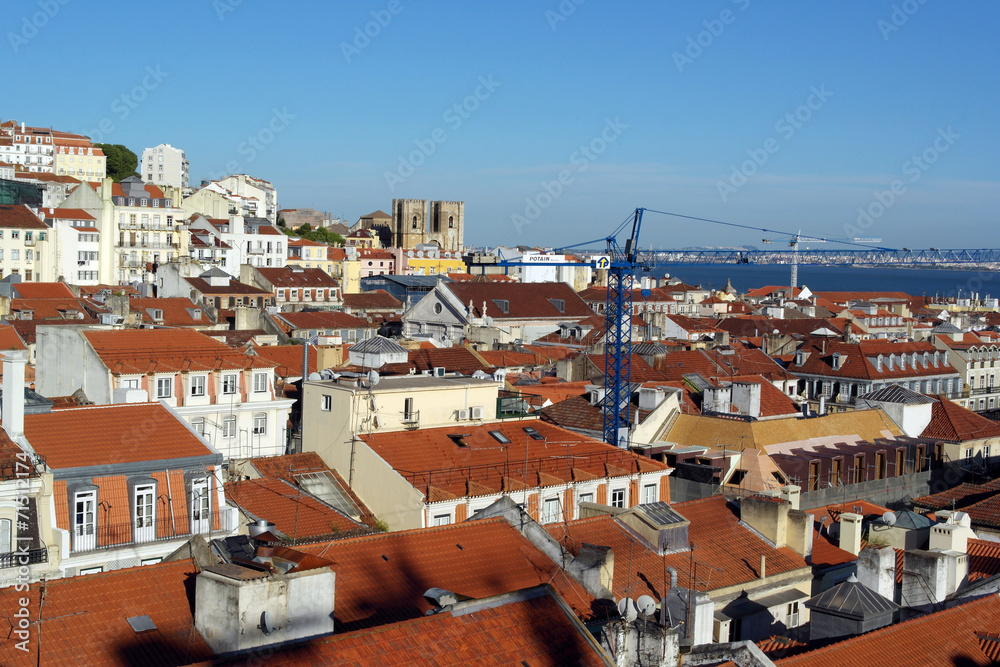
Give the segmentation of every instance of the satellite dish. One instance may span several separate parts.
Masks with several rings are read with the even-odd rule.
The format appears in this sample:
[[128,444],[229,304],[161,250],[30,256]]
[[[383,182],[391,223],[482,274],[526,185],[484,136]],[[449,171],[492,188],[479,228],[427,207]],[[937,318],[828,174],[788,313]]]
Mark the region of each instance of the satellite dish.
[[644,616],[650,616],[654,614],[656,610],[656,603],[655,599],[648,595],[642,595],[637,599],[636,604],[639,612]]
[[259,629],[262,631],[265,636],[269,635],[276,630],[276,629],[267,611],[266,610],[261,612]]
[[887,511],[882,515],[882,519],[886,524],[890,526],[894,525],[896,521],[896,517],[895,513],[891,511]]
[[318,381],[322,379],[322,377],[319,373],[315,372],[311,372],[308,377],[309,381]]
[[378,372],[374,369],[369,371],[367,378],[370,386],[373,387],[379,384],[380,380],[380,376]]
[[635,602],[630,598],[623,598],[617,604],[621,617],[628,621],[634,621],[638,616],[638,610]]

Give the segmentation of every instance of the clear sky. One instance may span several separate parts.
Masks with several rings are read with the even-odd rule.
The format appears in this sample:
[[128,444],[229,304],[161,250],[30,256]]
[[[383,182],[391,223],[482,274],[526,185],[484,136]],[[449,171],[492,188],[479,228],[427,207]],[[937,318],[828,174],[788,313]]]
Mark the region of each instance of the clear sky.
[[[234,170],[265,178],[277,185],[280,207],[313,207],[353,221],[375,209],[389,210],[393,197],[466,201],[466,243],[558,246],[604,237],[637,206],[831,237],[878,236],[893,247],[1000,247],[996,232],[1000,204],[998,98],[1000,4],[983,0],[958,3],[941,0],[806,2],[799,0],[720,0],[692,2],[582,0],[278,2],[262,0],[178,0],[167,3],[97,3],[78,0],[7,0],[2,24],[5,79],[0,118],[87,134],[97,141],[125,144],[138,154],[145,147],[167,142],[187,151],[193,184]],[[757,244],[767,235],[651,215],[645,218],[641,246]]]

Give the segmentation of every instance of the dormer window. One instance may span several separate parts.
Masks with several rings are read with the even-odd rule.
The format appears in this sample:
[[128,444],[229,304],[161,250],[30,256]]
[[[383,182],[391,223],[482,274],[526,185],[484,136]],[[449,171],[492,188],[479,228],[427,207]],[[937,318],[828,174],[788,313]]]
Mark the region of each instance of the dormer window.
[[565,312],[565,301],[562,299],[547,299],[559,313],[562,314]]
[[932,362],[934,367],[938,367],[939,365],[939,351],[936,350],[933,355],[933,357]]
[[796,366],[803,366],[805,359],[805,354],[801,349],[796,351],[795,362]]
[[879,354],[876,359],[876,370],[879,372],[883,372],[883,366],[884,358],[882,354]]
[[843,358],[841,354],[836,351],[832,356],[832,370],[839,371],[843,362]]
[[497,306],[501,313],[505,314],[509,313],[509,301],[504,299],[492,299],[493,303]]

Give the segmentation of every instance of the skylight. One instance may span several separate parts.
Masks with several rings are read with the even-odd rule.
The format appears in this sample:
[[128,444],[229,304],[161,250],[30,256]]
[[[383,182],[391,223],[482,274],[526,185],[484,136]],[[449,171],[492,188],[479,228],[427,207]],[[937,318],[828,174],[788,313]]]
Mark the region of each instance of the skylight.
[[493,430],[488,432],[495,440],[502,444],[508,444],[512,441],[503,434],[503,433],[498,430]]

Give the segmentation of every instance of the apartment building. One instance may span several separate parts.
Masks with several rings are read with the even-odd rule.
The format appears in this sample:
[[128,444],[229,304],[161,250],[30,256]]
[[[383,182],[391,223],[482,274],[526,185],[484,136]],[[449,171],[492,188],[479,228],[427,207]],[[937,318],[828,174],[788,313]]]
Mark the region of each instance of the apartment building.
[[139,167],[140,174],[145,176],[145,181],[161,187],[170,186],[187,189],[189,180],[189,163],[183,150],[167,144],[160,144],[154,147],[143,150]]
[[50,228],[28,208],[22,205],[0,205],[0,277],[19,275],[23,281],[48,282],[54,280],[49,250]]
[[173,409],[227,459],[251,456],[271,456],[285,453],[288,412],[293,402],[275,394],[274,363],[227,345],[195,331],[178,329],[98,330],[87,327],[42,327],[37,330],[37,351],[47,362],[38,366],[36,385],[39,392],[49,396],[66,396],[82,388],[88,399],[99,405],[159,401]]

